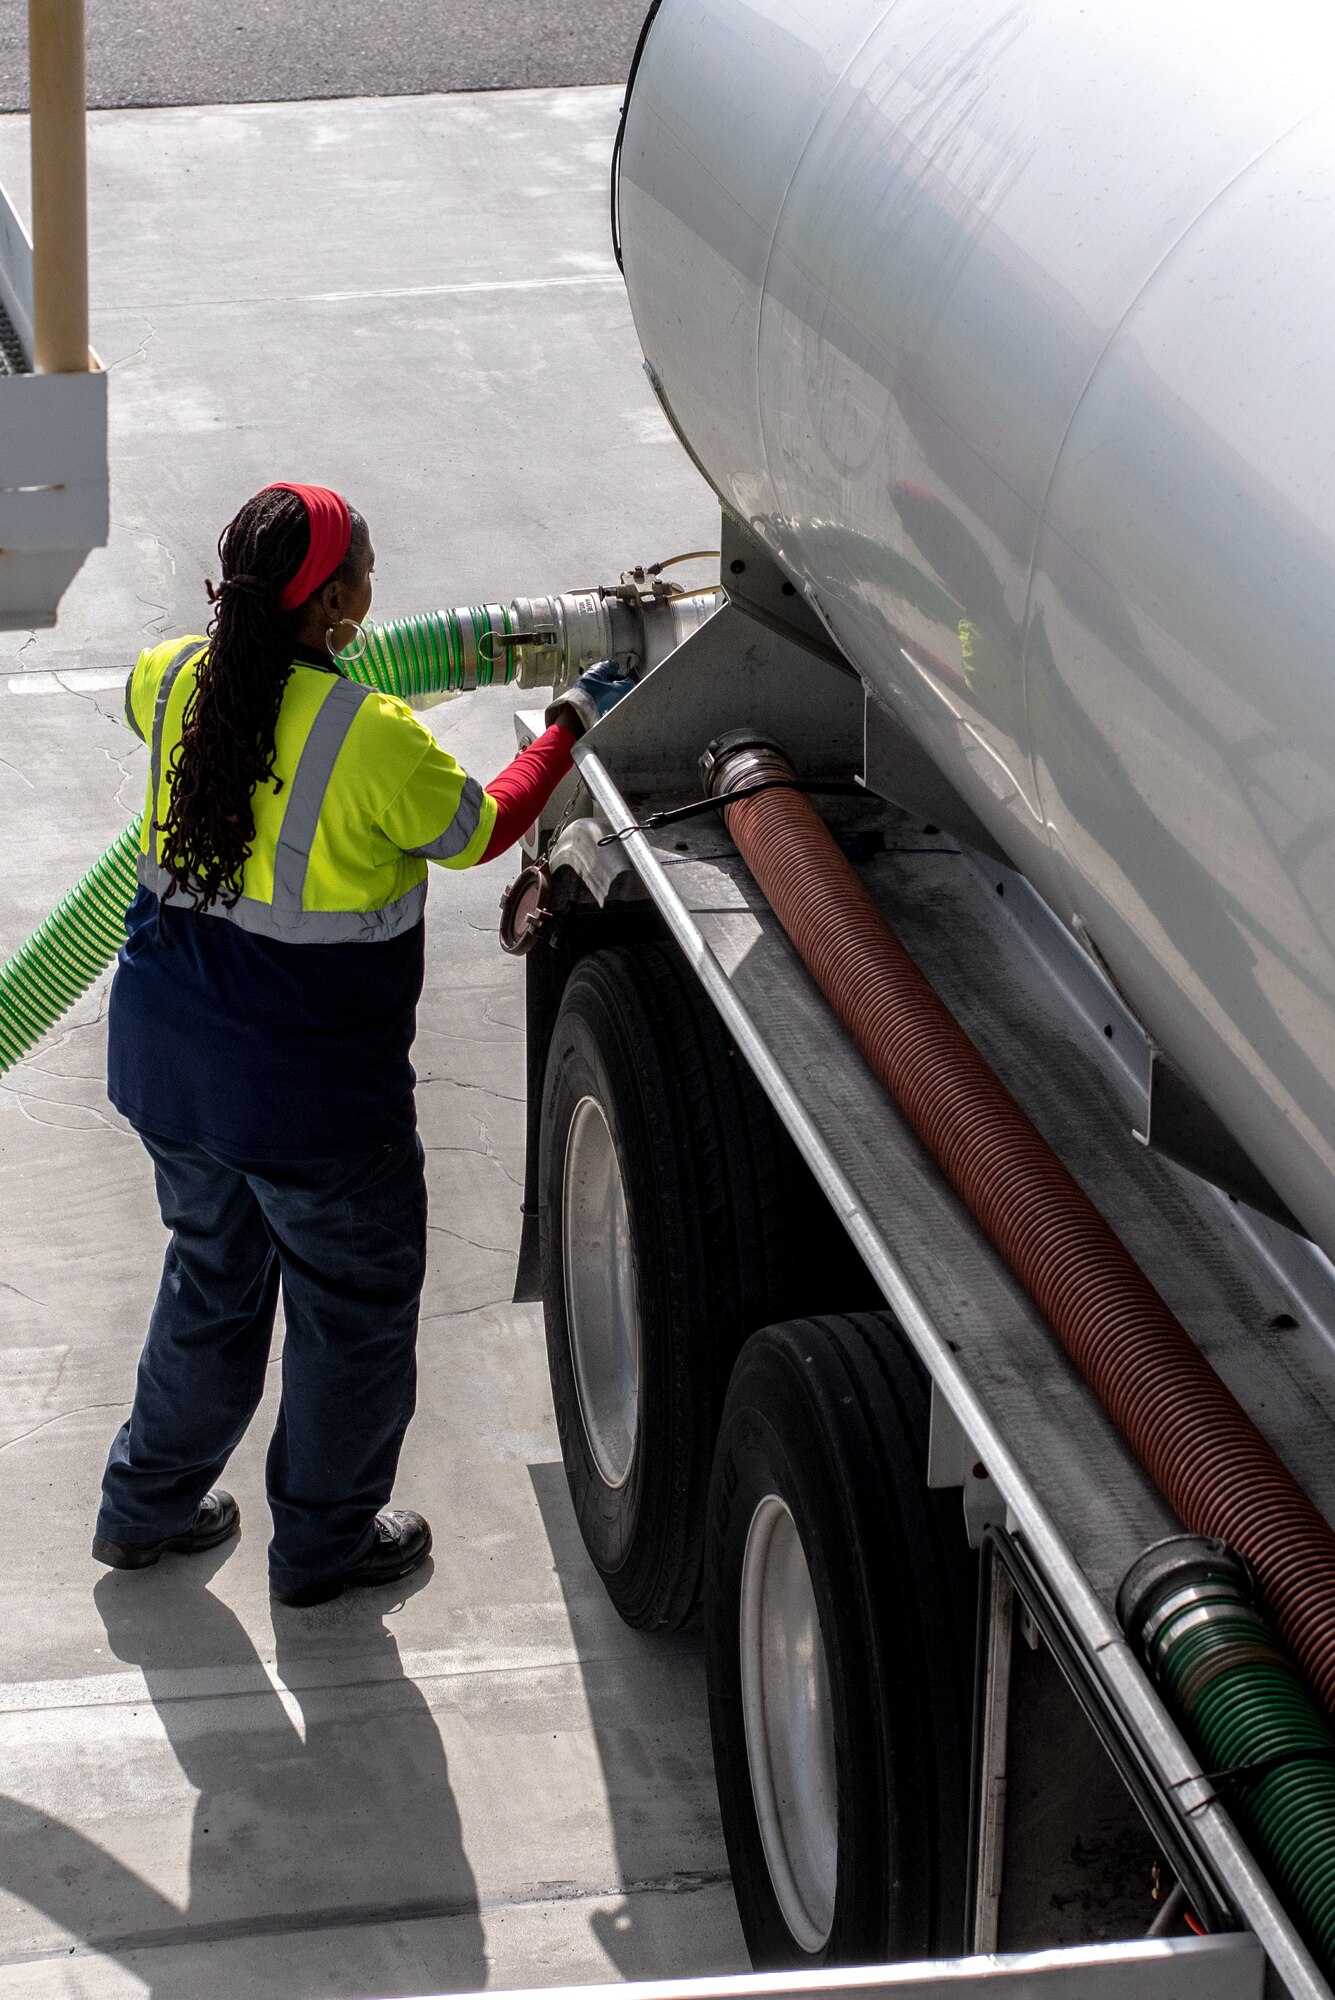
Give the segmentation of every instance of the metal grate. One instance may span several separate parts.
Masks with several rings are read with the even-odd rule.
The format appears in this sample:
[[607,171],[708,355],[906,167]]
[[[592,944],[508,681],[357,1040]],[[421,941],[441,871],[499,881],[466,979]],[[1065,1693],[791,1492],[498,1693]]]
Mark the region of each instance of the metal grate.
[[23,350],[18,336],[1,302],[0,304],[0,376],[20,374],[30,372],[29,364]]

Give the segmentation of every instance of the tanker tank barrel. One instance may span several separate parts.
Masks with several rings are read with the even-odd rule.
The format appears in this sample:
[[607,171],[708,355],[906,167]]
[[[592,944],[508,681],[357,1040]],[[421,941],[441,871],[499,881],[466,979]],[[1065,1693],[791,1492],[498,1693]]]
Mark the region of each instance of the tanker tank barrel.
[[774,0],[761,35],[732,0],[661,6],[641,42],[614,166],[617,242],[647,373],[672,428],[723,502],[818,613],[832,640],[1001,852],[1097,955],[1149,1034],[1304,1230],[1335,1254],[1335,691],[1325,638],[1335,624],[1335,528],[1327,469],[1327,361],[1335,336],[1323,218],[1335,196],[1335,10],[1280,0],[1260,35],[1250,10],[1153,9],[931,0]]

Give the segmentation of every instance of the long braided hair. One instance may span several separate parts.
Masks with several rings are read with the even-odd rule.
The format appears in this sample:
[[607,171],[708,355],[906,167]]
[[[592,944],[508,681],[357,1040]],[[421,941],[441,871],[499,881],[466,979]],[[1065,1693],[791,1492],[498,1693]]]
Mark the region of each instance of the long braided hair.
[[[274,778],[275,729],[305,606],[285,612],[278,601],[283,588],[296,574],[309,551],[310,520],[299,496],[285,489],[264,490],[246,502],[222,533],[218,546],[222,574],[218,588],[206,585],[214,611],[208,627],[209,648],[199,663],[170,770],[170,800],[165,820],[153,822],[162,837],[160,862],[171,878],[167,898],[180,891],[198,912],[219,901],[231,909],[240,897],[243,872],[255,840],[254,789],[268,780],[279,790],[283,780]],[[354,583],[369,540],[366,522],[352,509],[349,550],[335,577]]]

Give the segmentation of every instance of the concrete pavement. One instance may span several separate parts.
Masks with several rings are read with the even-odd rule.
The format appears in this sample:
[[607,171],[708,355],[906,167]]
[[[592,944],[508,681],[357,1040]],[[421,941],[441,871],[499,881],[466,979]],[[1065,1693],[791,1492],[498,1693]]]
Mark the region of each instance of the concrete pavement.
[[[170,1559],[139,1577],[101,1572],[87,1553],[103,1452],[126,1406],[163,1243],[144,1155],[104,1098],[104,981],[44,1047],[0,1082],[0,1512],[0,1996],[306,2000],[740,1969],[744,1964],[717,1823],[697,1640],[648,1641],[624,1630],[604,1599],[575,1535],[551,1419],[539,1309],[510,1306],[522,1145],[522,982],[493,939],[506,865],[433,880],[417,1060],[434,1226],[418,1402],[398,1492],[433,1518],[437,1547],[430,1577],[302,1614],[269,1605],[262,1467],[272,1395],[231,1468],[245,1530],[219,1558]],[[91,122],[96,344],[111,368],[113,538],[71,589],[54,633],[0,635],[0,956],[13,948],[141,802],[145,755],[122,726],[113,681],[148,639],[200,627],[217,529],[255,485],[285,475],[339,484],[372,521],[380,613],[579,585],[713,538],[714,506],[656,412],[606,243],[605,175],[618,94],[592,90],[96,116]],[[484,779],[511,753],[510,699],[497,691],[432,711],[438,734]],[[0,177],[23,195],[25,127],[0,120]]]

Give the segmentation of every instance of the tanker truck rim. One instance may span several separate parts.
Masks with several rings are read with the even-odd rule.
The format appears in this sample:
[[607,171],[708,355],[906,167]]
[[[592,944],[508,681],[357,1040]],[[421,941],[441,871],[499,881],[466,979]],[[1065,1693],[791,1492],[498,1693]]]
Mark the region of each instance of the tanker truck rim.
[[630,1478],[639,1437],[642,1343],[627,1198],[618,1151],[605,1112],[596,1097],[586,1094],[576,1106],[568,1128],[563,1173],[562,1226],[566,1313],[579,1409],[588,1448],[609,1491],[620,1491]]
[[756,1966],[863,1964],[947,1953],[964,1942],[971,1711],[979,1573],[956,1509],[925,1485],[929,1393],[890,1314],[867,1311],[806,1317],[762,1326],[743,1346],[730,1381],[713,1465],[704,1591],[705,1661],[720,1810],[743,1931]]
[[687,970],[667,947],[657,944],[603,948],[579,957],[565,979],[544,1066],[536,1183],[549,1374],[567,1480],[585,1547],[623,1620],[641,1630],[676,1629],[698,1601],[710,1463],[729,1367],[745,1334],[787,1304],[778,1282],[787,1269],[796,1229],[775,1176],[775,1126],[758,1086],[736,1065],[716,1016],[695,997]]
[[798,1528],[785,1499],[772,1492],[759,1500],[747,1529],[739,1606],[739,1663],[746,1748],[757,1821],[773,1888],[786,1924],[802,1950],[814,1955],[826,1945],[833,1925],[838,1873],[837,1778],[827,1656],[810,1571]]

